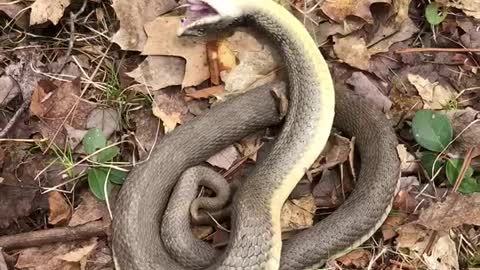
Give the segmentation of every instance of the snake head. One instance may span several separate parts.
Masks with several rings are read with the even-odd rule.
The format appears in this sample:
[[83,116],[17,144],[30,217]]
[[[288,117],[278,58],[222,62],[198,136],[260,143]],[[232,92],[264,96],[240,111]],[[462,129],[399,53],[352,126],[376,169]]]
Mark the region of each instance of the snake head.
[[185,16],[181,21],[180,27],[177,32],[178,36],[202,36],[208,33],[212,33],[220,31],[241,21],[242,13],[242,0],[186,0],[186,3],[180,6],[188,8],[186,10]]

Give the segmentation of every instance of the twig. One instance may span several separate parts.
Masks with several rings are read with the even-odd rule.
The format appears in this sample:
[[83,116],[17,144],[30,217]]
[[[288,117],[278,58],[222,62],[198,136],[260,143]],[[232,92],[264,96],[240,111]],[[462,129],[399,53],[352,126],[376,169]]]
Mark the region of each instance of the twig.
[[6,125],[0,132],[0,138],[4,138],[18,120],[23,113],[29,108],[31,100],[31,98],[26,98],[20,107]]
[[73,49],[76,37],[75,34],[75,20],[76,22],[78,16],[82,14],[85,10],[88,1],[84,0],[82,5],[79,11],[75,13],[71,12],[70,13],[70,36],[68,48],[66,53],[65,58],[57,73],[61,73],[61,72],[64,68]]
[[472,161],[473,156],[473,152],[475,148],[476,147],[470,147],[467,153],[463,163],[459,174],[456,179],[455,184],[452,190],[452,192],[457,192],[460,186],[463,181],[465,174]]
[[60,242],[79,240],[88,239],[97,236],[106,236],[109,228],[109,224],[102,221],[97,221],[74,227],[63,227],[30,232],[0,237],[0,246],[7,250],[24,248],[38,246]]
[[404,53],[408,53],[427,52],[480,52],[480,48],[406,48],[408,49],[403,49],[397,50],[394,52],[400,54]]

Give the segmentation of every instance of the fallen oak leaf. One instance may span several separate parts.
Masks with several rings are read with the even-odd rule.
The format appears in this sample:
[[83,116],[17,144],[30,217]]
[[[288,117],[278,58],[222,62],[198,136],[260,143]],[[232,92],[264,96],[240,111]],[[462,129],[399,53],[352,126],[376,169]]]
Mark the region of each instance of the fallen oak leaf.
[[336,260],[344,265],[344,266],[349,267],[354,267],[357,269],[365,269],[368,265],[372,256],[371,252],[367,250],[361,249],[356,249],[344,255],[337,259]]
[[210,75],[206,50],[206,42],[204,39],[191,37],[187,38],[179,38],[176,32],[180,23],[181,17],[175,17],[160,17],[150,23],[146,24],[145,28],[148,38],[142,52],[143,55],[154,55],[177,56],[184,58],[186,60],[185,73],[182,84],[182,87],[194,86],[199,84],[208,79]]
[[131,1],[129,0],[113,0],[112,7],[115,11],[116,15],[120,22],[120,28],[111,40],[116,43],[124,50],[130,50],[141,51],[143,48],[147,39],[147,36],[144,30],[144,25],[149,22],[150,22],[159,16],[169,11],[178,5],[175,0],[164,0],[160,1],[142,0]]
[[368,23],[373,23],[373,16],[370,9],[370,5],[377,3],[391,4],[390,0],[333,0],[328,0],[323,2],[320,8],[328,17],[337,22],[341,22],[345,20],[347,16],[355,16],[359,17],[363,19]]
[[48,192],[49,211],[49,215],[48,220],[49,224],[56,225],[65,223],[69,219],[71,215],[71,207],[66,201],[64,197],[61,193],[56,191]]
[[447,231],[452,228],[460,226],[464,224],[480,225],[480,208],[477,206],[480,205],[480,193],[474,193],[470,195],[464,195],[456,193],[452,193],[447,196],[444,202],[438,202],[423,210],[420,214],[418,221],[418,223],[430,229],[437,231]]
[[164,127],[164,132],[167,133],[171,131],[179,124],[182,124],[193,117],[189,113],[188,107],[183,97],[181,97],[179,92],[173,93],[167,93],[167,91],[162,91],[154,96],[154,106],[152,107],[152,111],[155,116],[162,120],[162,123]]
[[[179,57],[161,56],[148,56],[137,68],[130,72],[125,73],[139,83],[150,87],[154,91],[170,86],[177,85],[181,86],[185,71],[185,60]],[[149,94],[148,91],[143,88],[138,87],[134,90],[141,90],[144,94]]]

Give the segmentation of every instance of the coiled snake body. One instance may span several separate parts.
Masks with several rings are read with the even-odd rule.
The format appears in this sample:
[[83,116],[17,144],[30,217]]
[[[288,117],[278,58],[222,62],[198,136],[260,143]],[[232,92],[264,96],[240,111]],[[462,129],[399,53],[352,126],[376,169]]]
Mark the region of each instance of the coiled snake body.
[[[206,30],[220,30],[228,26],[242,22],[253,25],[271,36],[283,53],[288,75],[288,112],[281,132],[268,156],[242,184],[232,203],[232,230],[229,244],[224,254],[215,260],[209,269],[303,269],[321,264],[327,259],[363,242],[378,228],[388,214],[399,176],[399,162],[395,151],[396,137],[383,114],[373,109],[360,98],[348,92],[340,91],[334,92],[332,80],[327,66],[313,40],[300,22],[280,6],[270,0],[190,0],[189,14],[180,27],[180,35],[199,34]],[[160,224],[172,190],[179,176],[188,168],[198,164],[225,147],[254,131],[280,122],[275,101],[267,89],[282,87],[278,84],[261,87],[224,103],[167,135],[153,151],[149,161],[133,169],[119,194],[114,212],[113,231],[113,250],[117,267],[123,270],[168,269],[186,269],[168,254],[159,233]],[[280,209],[291,191],[322,150],[327,140],[334,118],[335,110],[335,127],[355,137],[362,164],[355,189],[344,204],[335,212],[312,228],[299,234],[282,246],[280,226]]]

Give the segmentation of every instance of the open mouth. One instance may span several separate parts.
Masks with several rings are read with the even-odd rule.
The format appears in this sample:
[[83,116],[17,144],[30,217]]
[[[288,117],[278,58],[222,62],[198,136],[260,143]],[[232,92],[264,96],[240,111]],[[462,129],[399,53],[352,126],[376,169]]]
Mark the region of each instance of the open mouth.
[[218,15],[218,12],[206,3],[200,0],[187,0],[185,4],[181,5],[181,7],[186,7],[187,9],[184,17],[181,22],[181,26],[186,27],[196,22],[205,18]]

